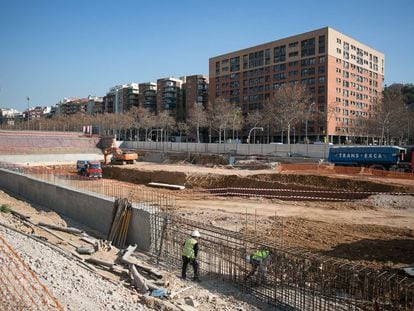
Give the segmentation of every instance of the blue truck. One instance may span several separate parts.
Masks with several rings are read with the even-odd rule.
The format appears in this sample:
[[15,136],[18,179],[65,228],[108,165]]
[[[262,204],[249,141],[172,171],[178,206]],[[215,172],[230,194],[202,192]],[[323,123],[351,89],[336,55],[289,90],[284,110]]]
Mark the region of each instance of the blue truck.
[[340,147],[332,147],[329,151],[328,161],[336,165],[345,166],[354,166],[369,167],[375,169],[405,171],[412,172],[414,168],[414,163],[413,148],[409,148],[409,149],[396,146],[342,146]]

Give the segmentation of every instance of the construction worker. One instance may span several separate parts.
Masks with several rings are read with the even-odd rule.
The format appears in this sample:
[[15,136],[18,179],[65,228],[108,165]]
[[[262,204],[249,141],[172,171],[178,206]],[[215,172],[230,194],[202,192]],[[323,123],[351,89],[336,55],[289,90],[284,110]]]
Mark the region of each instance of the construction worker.
[[198,230],[194,230],[192,233],[191,237],[188,238],[184,243],[182,254],[183,265],[182,266],[182,279],[186,279],[187,264],[188,266],[189,262],[193,267],[194,273],[193,281],[200,281],[198,274],[198,268],[199,266],[197,261],[198,247],[198,243],[196,239],[200,237],[200,234]]
[[249,262],[252,266],[251,271],[246,275],[245,280],[249,279],[258,269],[257,284],[261,284],[264,279],[267,272],[267,269],[270,263],[271,259],[271,254],[269,250],[265,249],[260,249],[262,250],[258,250],[247,257]]

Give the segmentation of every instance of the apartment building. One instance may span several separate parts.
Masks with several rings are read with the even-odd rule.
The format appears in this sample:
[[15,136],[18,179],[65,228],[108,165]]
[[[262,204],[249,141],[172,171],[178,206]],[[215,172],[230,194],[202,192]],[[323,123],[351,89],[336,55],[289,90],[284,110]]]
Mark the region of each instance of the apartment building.
[[[57,104],[58,108],[58,113],[60,114],[67,115],[71,115],[80,113],[82,114],[86,114],[87,110],[87,108],[88,98],[78,98],[75,97],[71,98],[66,98],[62,100]],[[32,118],[32,112],[30,112],[31,120]]]
[[171,77],[166,78],[158,79],[157,82],[157,112],[163,111],[167,111],[178,121],[184,120],[184,111],[182,94],[182,90],[183,80]]
[[20,112],[12,108],[0,108],[0,125],[14,125],[16,120],[19,113]]
[[137,83],[131,83],[124,85],[120,85],[112,87],[106,95],[103,100],[104,104],[104,111],[110,113],[122,113],[129,110],[133,107],[138,107],[139,103],[139,88]]
[[87,108],[87,114],[90,115],[100,114],[104,112],[104,106],[103,97],[97,96],[93,96],[89,95],[88,97]]
[[[357,135],[362,120],[371,116],[377,104],[377,100],[382,91],[382,85],[384,77],[384,55],[368,46],[331,28],[327,27],[241,50],[210,58],[209,63],[209,75],[210,79],[209,98],[210,103],[221,97],[240,106],[245,114],[256,109],[261,109],[263,103],[274,95],[274,90],[286,83],[302,83],[307,85],[312,98],[308,106],[310,114],[307,131],[311,140],[329,139],[329,141],[337,143],[346,141]],[[296,135],[303,135],[304,125],[300,123],[296,129]]]
[[184,118],[186,118],[190,115],[191,111],[195,104],[201,105],[207,108],[208,100],[208,77],[204,75],[192,75],[181,78],[184,82],[183,86]]
[[144,83],[140,83],[139,86],[139,103],[140,107],[142,107],[148,109],[153,112],[155,112],[157,107],[157,84],[153,82],[148,82]]

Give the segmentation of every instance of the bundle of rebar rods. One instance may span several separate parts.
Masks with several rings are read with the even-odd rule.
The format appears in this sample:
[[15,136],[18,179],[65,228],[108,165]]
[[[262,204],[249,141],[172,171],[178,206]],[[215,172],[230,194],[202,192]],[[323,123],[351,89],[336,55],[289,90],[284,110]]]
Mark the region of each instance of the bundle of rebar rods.
[[125,244],[126,239],[131,218],[132,214],[132,204],[125,197],[124,199],[116,199],[114,203],[112,223],[109,232],[108,236],[108,240],[112,242],[112,244],[119,248],[123,248]]

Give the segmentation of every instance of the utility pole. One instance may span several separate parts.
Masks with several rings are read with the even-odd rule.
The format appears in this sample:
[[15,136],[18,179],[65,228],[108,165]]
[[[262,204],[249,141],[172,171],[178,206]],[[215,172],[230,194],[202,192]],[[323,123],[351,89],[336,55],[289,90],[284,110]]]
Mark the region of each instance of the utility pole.
[[30,110],[29,105],[30,101],[30,97],[27,96],[26,98],[27,100],[27,130],[31,129],[30,128]]

